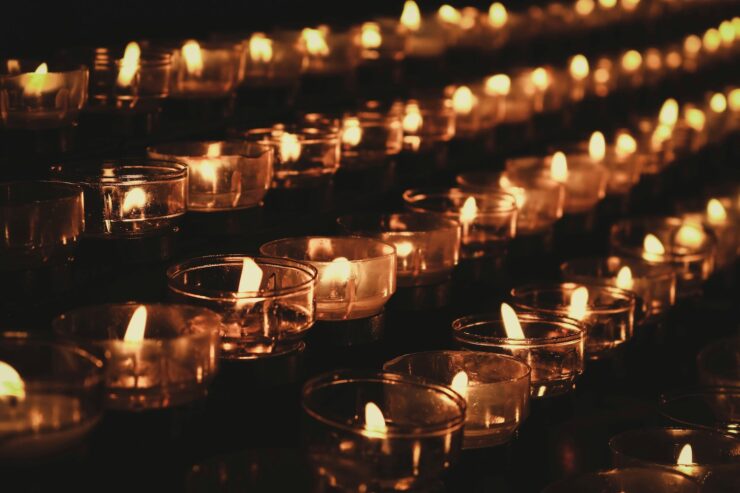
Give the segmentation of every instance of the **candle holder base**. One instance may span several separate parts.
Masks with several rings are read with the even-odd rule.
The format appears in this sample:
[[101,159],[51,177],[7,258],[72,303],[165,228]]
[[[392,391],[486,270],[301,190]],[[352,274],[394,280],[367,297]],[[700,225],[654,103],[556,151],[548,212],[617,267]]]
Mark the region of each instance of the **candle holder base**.
[[292,384],[300,381],[303,371],[303,367],[306,344],[301,341],[296,342],[284,343],[277,344],[273,352],[262,354],[247,358],[231,359],[221,359],[219,372],[212,386],[214,392],[223,391],[229,393],[229,389],[249,387],[250,388],[269,388]]
[[138,264],[155,263],[168,260],[172,258],[177,247],[179,234],[179,226],[166,233],[146,236],[127,238],[95,238],[91,237],[85,238],[80,242],[80,250],[79,257],[81,261],[89,262],[92,266],[102,261],[103,265],[108,265],[112,259],[127,264]]
[[229,236],[241,234],[247,231],[251,231],[260,226],[262,222],[263,208],[261,204],[257,206],[235,210],[206,212],[208,211],[190,211],[185,215],[184,234],[187,236],[192,236],[196,237],[205,235],[210,237],[219,236]]
[[448,279],[443,282],[438,284],[417,286],[398,287],[394,295],[389,301],[388,306],[392,309],[399,311],[420,311],[433,310],[446,307],[450,303],[451,287],[451,279]]
[[343,347],[358,346],[373,343],[382,339],[384,333],[385,321],[385,312],[384,310],[377,314],[366,318],[349,320],[323,321],[317,321],[310,334],[311,342],[323,346]]

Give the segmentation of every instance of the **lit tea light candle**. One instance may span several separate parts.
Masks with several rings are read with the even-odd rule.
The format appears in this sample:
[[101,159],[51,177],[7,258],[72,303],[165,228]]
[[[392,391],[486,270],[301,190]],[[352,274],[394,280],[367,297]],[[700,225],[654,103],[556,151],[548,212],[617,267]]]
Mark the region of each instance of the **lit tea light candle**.
[[456,116],[456,137],[467,138],[473,137],[481,128],[481,117],[478,106],[478,96],[474,94],[470,87],[463,85],[464,86],[449,87],[448,90]]
[[181,98],[194,98],[207,99],[227,97],[235,88],[241,68],[241,46],[237,44],[221,43],[203,43],[192,39],[184,42],[180,48],[174,52],[170,82],[170,90],[172,97]]
[[588,90],[588,80],[590,73],[590,68],[588,60],[583,54],[577,54],[570,59],[569,66],[569,71],[570,77],[573,82],[570,92],[571,99],[575,101],[579,101],[585,97]]
[[341,136],[341,160],[340,171],[356,171],[370,168],[391,167],[403,147],[404,131],[399,105],[392,105],[388,108],[384,108],[376,101],[370,101],[365,103],[360,111],[348,114],[342,119]]
[[641,53],[636,50],[628,50],[621,56],[620,63],[621,72],[620,73],[620,83],[628,87],[638,87],[643,81],[642,72],[643,59]]
[[490,6],[488,10],[488,20],[491,26],[495,29],[502,29],[507,23],[509,16],[507,11],[505,7],[502,3],[498,2],[493,2]]
[[387,362],[383,366],[385,371],[410,375],[448,386],[462,396],[467,403],[467,409],[463,448],[477,448],[495,446],[509,441],[528,414],[530,387],[529,376],[531,369],[524,363],[508,356],[476,351],[432,351],[404,355]]
[[462,397],[447,387],[392,373],[363,373],[344,371],[321,375],[307,382],[303,388],[301,400],[303,412],[307,419],[305,430],[308,459],[318,475],[342,490],[371,491],[396,488],[401,484],[406,488],[414,488],[434,481],[457,461],[462,444],[466,405]]
[[505,302],[501,307],[501,315],[478,315],[461,318],[453,322],[453,337],[460,346],[478,351],[492,352],[509,354],[531,366],[531,397],[535,398],[548,397],[569,392],[574,388],[576,378],[583,372],[583,359],[585,330],[572,319],[541,313],[517,313]]
[[716,263],[718,268],[726,268],[735,263],[740,245],[740,231],[738,227],[740,220],[733,209],[732,217],[724,205],[718,198],[712,198],[707,201],[703,210],[690,209],[681,215],[684,222],[697,224],[697,228],[680,230],[675,239],[685,246],[694,248],[699,247],[703,239],[700,233],[702,225],[712,231],[716,240]]
[[75,346],[34,340],[23,333],[16,336],[8,335],[0,338],[0,458],[8,465],[30,463],[62,456],[81,443],[97,423],[102,413],[103,362]]

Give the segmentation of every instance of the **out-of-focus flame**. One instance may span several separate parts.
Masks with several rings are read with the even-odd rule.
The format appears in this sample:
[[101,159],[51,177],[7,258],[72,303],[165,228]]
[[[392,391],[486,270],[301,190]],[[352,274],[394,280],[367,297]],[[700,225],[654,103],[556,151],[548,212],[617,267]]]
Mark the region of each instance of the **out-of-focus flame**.
[[666,55],[665,60],[667,67],[673,69],[677,69],[682,66],[683,61],[682,56],[677,50],[672,50]]
[[575,3],[574,8],[577,14],[584,17],[590,15],[594,10],[596,5],[594,0],[577,0]]
[[653,152],[660,152],[663,148],[664,143],[670,139],[671,139],[673,130],[672,131],[672,127],[665,125],[660,124],[656,127],[651,136],[650,146]]
[[249,53],[251,61],[255,63],[269,63],[273,58],[273,41],[264,34],[265,33],[257,32],[252,34],[249,40]]
[[143,188],[135,187],[125,193],[124,200],[122,205],[122,209],[123,213],[128,213],[136,209],[142,209],[146,206],[147,200],[147,195]]
[[453,390],[459,394],[464,398],[467,399],[468,395],[469,376],[463,369],[455,374],[452,380],[450,385]]
[[694,465],[693,456],[693,450],[691,444],[685,444],[680,451],[680,452],[676,461],[676,465]]
[[725,208],[721,202],[717,198],[713,198],[708,201],[706,209],[706,213],[708,222],[712,225],[721,225],[726,223],[728,217],[727,212]]
[[504,74],[496,74],[487,78],[485,82],[485,93],[490,96],[505,96],[509,94],[511,86],[511,80],[509,76]]
[[603,133],[599,131],[594,131],[590,137],[588,150],[590,159],[595,162],[599,162],[603,161],[606,155],[606,141]]
[[8,74],[13,75],[17,74],[21,72],[20,63],[21,62],[17,59],[8,59],[6,62],[6,66]]
[[731,111],[736,112],[740,111],[740,88],[735,88],[730,91],[728,97],[728,103]]
[[45,63],[41,63],[32,74],[29,74],[27,83],[24,88],[24,94],[31,96],[40,96],[42,93],[46,85],[48,70],[48,65]]
[[421,128],[423,124],[423,118],[418,103],[412,102],[405,105],[405,113],[402,122],[402,127],[404,132],[412,134],[418,132]]
[[457,114],[464,115],[470,114],[474,107],[477,101],[477,99],[471,90],[468,86],[458,86],[454,92],[452,98],[453,109]]
[[573,79],[578,81],[582,81],[588,77],[590,71],[588,59],[582,54],[578,54],[573,56],[570,62],[569,69],[570,74]]
[[735,38],[735,30],[733,25],[731,21],[726,20],[720,23],[719,28],[719,32],[722,43],[724,45],[727,47],[731,46],[734,42]]
[[720,48],[721,44],[721,36],[718,30],[714,28],[709,28],[704,34],[702,40],[703,49],[709,53],[714,53]]
[[477,204],[475,197],[471,196],[465,200],[463,205],[460,210],[459,216],[459,220],[461,224],[466,225],[471,224],[476,218],[478,213],[478,209]]
[[261,267],[251,258],[245,257],[242,262],[242,268],[239,283],[237,290],[238,293],[246,293],[259,292],[264,273]]
[[633,72],[637,71],[640,67],[642,63],[642,55],[638,51],[634,50],[629,50],[622,56],[621,61],[622,68],[627,72]]
[[462,15],[460,11],[452,6],[448,4],[443,4],[438,10],[437,14],[440,20],[443,22],[456,25],[460,23],[462,19]]
[[712,95],[710,99],[710,107],[713,112],[718,113],[722,113],[726,111],[727,107],[727,100],[724,94],[719,92]]
[[203,74],[204,64],[202,50],[199,43],[195,40],[188,40],[183,45],[181,51],[185,62],[187,74],[199,77]]
[[663,244],[658,237],[648,232],[643,241],[643,257],[645,260],[652,261],[660,260],[666,252],[665,248]]
[[502,3],[498,2],[493,2],[490,7],[488,11],[489,21],[492,27],[499,29],[505,25],[508,19],[508,13],[505,7]]
[[562,183],[566,182],[569,175],[566,155],[562,152],[558,151],[551,157],[550,168],[550,172],[551,178],[555,181]]
[[683,49],[685,54],[693,56],[697,55],[701,51],[702,45],[702,39],[698,36],[693,34],[687,36],[684,40],[683,45]]
[[627,132],[621,132],[617,137],[615,144],[615,153],[618,159],[624,159],[634,154],[637,150],[637,143],[635,139]]
[[363,132],[360,121],[357,117],[346,117],[343,122],[342,135],[341,139],[343,144],[353,147],[358,145],[362,140],[362,136]]
[[413,251],[414,247],[412,243],[408,241],[403,241],[395,243],[396,251],[397,256],[401,258],[405,258],[409,256]]
[[614,8],[617,4],[617,0],[599,0],[599,5],[603,8],[607,9],[611,9]]
[[640,2],[640,0],[622,0],[621,4],[625,11],[632,11],[636,9]]
[[513,339],[526,339],[522,329],[521,324],[515,311],[508,303],[502,303],[500,308],[504,329],[508,338]]
[[297,161],[300,157],[302,150],[301,142],[296,134],[288,133],[287,132],[281,134],[279,138],[279,151],[280,157],[283,162],[290,162]]
[[680,246],[691,249],[696,249],[700,248],[704,240],[704,232],[696,226],[688,224],[684,224],[679,229],[675,237],[675,242]]
[[13,398],[19,400],[25,399],[26,395],[24,382],[17,370],[7,363],[0,361],[0,401],[7,398]]
[[676,124],[678,120],[679,112],[679,106],[677,101],[672,98],[668,98],[663,104],[660,110],[658,119],[660,124],[673,128]]
[[374,22],[364,22],[361,28],[360,40],[361,46],[365,49],[376,49],[382,46],[382,36],[380,26]]
[[543,67],[538,67],[532,71],[531,80],[534,85],[537,89],[541,91],[545,91],[549,87],[550,83],[550,77],[548,71]]
[[577,320],[583,320],[586,316],[588,312],[588,308],[589,290],[584,286],[580,286],[571,293],[570,302],[568,310],[568,316]]
[[412,31],[418,31],[421,26],[421,13],[419,8],[415,1],[411,0],[406,0],[400,19],[400,23],[406,28]]
[[128,43],[125,49],[117,79],[117,85],[125,87],[130,85],[139,68],[141,50],[138,43],[132,41]]
[[623,266],[618,272],[616,279],[616,286],[621,289],[628,290],[633,290],[634,284],[632,272],[629,266]]
[[325,38],[325,33],[320,29],[308,28],[304,28],[301,33],[301,38],[307,53],[312,56],[325,57],[329,55],[330,50]]
[[345,257],[336,257],[326,268],[322,276],[322,280],[326,282],[335,282],[342,283],[350,280],[352,272],[352,267],[350,261]]
[[387,425],[383,414],[380,408],[373,402],[367,402],[365,406],[365,426],[364,424],[365,431],[374,436],[384,438],[387,433]]
[[661,54],[659,50],[654,48],[649,48],[645,53],[644,57],[647,68],[650,70],[656,71],[660,69],[662,65],[662,58]]
[[685,118],[688,126],[695,131],[700,132],[704,129],[706,121],[706,117],[703,111],[697,108],[687,108],[685,111]]
[[123,338],[124,342],[132,342],[137,343],[144,340],[148,314],[145,306],[141,305],[134,312],[129,322]]

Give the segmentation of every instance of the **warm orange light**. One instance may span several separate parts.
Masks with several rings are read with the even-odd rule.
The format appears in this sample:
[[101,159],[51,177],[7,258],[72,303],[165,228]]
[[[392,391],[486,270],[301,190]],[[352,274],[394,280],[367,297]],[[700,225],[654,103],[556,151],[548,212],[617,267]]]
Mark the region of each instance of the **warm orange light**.
[[663,104],[660,110],[658,119],[660,124],[672,128],[675,126],[678,120],[679,112],[679,106],[677,101],[672,98],[668,98]]
[[660,124],[656,127],[651,136],[650,144],[652,152],[660,152],[663,148],[664,143],[671,139],[672,135],[672,127],[665,125]]
[[469,196],[465,201],[463,205],[460,210],[459,216],[459,220],[462,225],[468,225],[472,223],[476,218],[478,213],[478,209],[477,204],[475,197]]
[[721,38],[720,34],[718,30],[714,28],[709,28],[704,34],[702,39],[702,43],[705,50],[710,53],[714,53],[720,48],[721,44]]
[[684,52],[688,55],[697,55],[701,51],[702,45],[702,41],[700,37],[693,34],[688,36],[684,40],[683,46]]
[[138,343],[144,340],[148,314],[145,306],[141,305],[134,312],[130,320],[124,335],[123,340],[126,342]]
[[696,249],[700,248],[704,240],[704,235],[703,231],[694,225],[684,224],[679,229],[675,237],[675,242],[680,246],[691,249]]
[[606,9],[610,9],[614,8],[617,4],[617,0],[599,0],[599,5],[604,8]]
[[508,338],[513,339],[524,339],[526,338],[515,310],[507,303],[502,303],[500,308],[504,329]]
[[421,13],[419,8],[415,1],[411,0],[407,0],[404,4],[404,7],[400,18],[400,22],[403,26],[412,31],[416,31],[420,29],[421,25]]
[[577,14],[581,16],[587,16],[593,12],[596,5],[594,0],[577,0],[574,7]]
[[8,74],[13,75],[17,74],[21,72],[20,63],[21,62],[17,59],[8,59],[6,63],[6,66]]
[[714,226],[726,224],[728,216],[725,208],[721,202],[717,198],[713,198],[708,201],[706,209],[706,213],[708,222]]
[[462,15],[460,11],[452,6],[448,4],[443,4],[438,10],[437,14],[440,20],[443,22],[456,25],[460,23],[462,19]]
[[685,444],[680,451],[676,463],[678,465],[694,465],[693,458],[693,452],[691,444]]
[[726,47],[730,46],[734,43],[735,37],[735,29],[731,21],[727,20],[722,22],[719,26],[719,32],[722,44]]
[[492,27],[499,29],[505,25],[508,19],[508,13],[505,7],[502,3],[498,2],[493,2],[489,8],[488,14],[490,23]]
[[34,73],[28,74],[28,81],[24,87],[24,94],[31,96],[40,96],[46,86],[48,70],[48,66],[46,63],[42,63],[35,69]]
[[631,11],[635,10],[638,6],[640,2],[640,0],[622,0],[621,3],[622,7],[627,11]]
[[740,111],[740,88],[735,88],[730,91],[727,98],[729,107],[730,107],[731,111],[736,112]]
[[363,133],[360,121],[357,117],[348,117],[343,120],[342,138],[342,143],[351,147],[357,146],[361,142]]
[[460,115],[467,115],[472,111],[477,101],[477,99],[471,90],[468,86],[460,86],[455,89],[452,98],[453,110]]
[[242,266],[239,283],[237,290],[238,293],[254,293],[259,292],[264,274],[262,269],[252,258],[244,257],[242,262]]
[[634,50],[630,50],[623,54],[621,60],[621,64],[623,69],[628,72],[633,72],[637,71],[640,67],[642,63],[642,55],[638,51]]
[[541,91],[545,90],[549,87],[550,81],[550,77],[548,72],[544,67],[539,67],[532,71],[531,78],[532,82],[537,89]]
[[420,108],[417,103],[408,103],[405,107],[405,113],[402,122],[402,127],[405,133],[413,134],[418,132],[421,128],[423,124],[423,118],[421,114]]
[[194,76],[201,76],[204,68],[204,64],[201,47],[197,41],[193,40],[188,40],[183,45],[181,50],[185,63],[187,73]]
[[665,61],[667,66],[672,69],[677,69],[682,65],[683,61],[681,54],[677,51],[673,50],[666,55]]
[[133,42],[128,43],[125,49],[116,83],[119,86],[125,87],[130,85],[139,68],[141,50],[137,42]]
[[325,269],[322,275],[322,281],[329,282],[346,283],[351,278],[352,272],[352,267],[350,261],[345,257],[338,257],[333,259]]
[[464,371],[458,371],[454,376],[451,382],[450,387],[464,398],[467,399],[468,395],[468,391],[469,379],[468,374]]
[[401,258],[405,258],[409,256],[412,252],[414,248],[413,244],[408,241],[401,241],[396,243],[395,244],[396,252],[397,256]]
[[387,433],[387,425],[383,414],[378,405],[373,402],[367,402],[365,406],[365,423],[364,427],[367,434],[380,438],[384,438]]
[[324,32],[320,29],[308,28],[304,28],[301,33],[301,38],[305,49],[308,54],[313,56],[324,57],[329,55],[330,50],[326,41]]
[[616,286],[621,289],[628,290],[633,290],[634,284],[632,272],[629,266],[623,266],[619,271],[616,277]]
[[580,286],[571,293],[568,311],[568,316],[577,320],[583,320],[586,316],[588,312],[588,304],[589,294],[588,289],[584,286]]
[[147,195],[143,188],[135,187],[125,193],[122,209],[123,213],[128,213],[136,209],[142,210],[141,209],[145,208],[147,201]]
[[727,107],[727,99],[723,93],[716,93],[711,96],[710,102],[710,107],[713,112],[718,113],[722,113],[726,111]]
[[568,176],[568,168],[566,156],[562,151],[557,151],[551,158],[550,166],[550,170],[551,178],[555,181],[562,183],[566,183]]
[[255,63],[269,63],[273,57],[273,41],[264,34],[265,33],[253,33],[249,40],[249,51],[250,59]]
[[581,81],[587,78],[589,74],[589,63],[586,57],[582,54],[578,54],[571,58],[569,69],[571,77],[575,80]]
[[617,137],[615,144],[615,153],[618,159],[624,159],[635,153],[637,150],[637,143],[635,139],[627,132],[621,132]]
[[280,157],[283,162],[291,162],[296,161],[300,158],[302,150],[301,144],[297,135],[290,133],[283,133],[280,135],[279,150]]
[[11,398],[19,400],[25,399],[26,395],[24,382],[17,370],[7,363],[0,361],[0,402],[4,399]]
[[505,96],[509,94],[511,86],[511,80],[509,76],[505,74],[497,74],[487,78],[485,84],[485,91],[488,96]]
[[590,138],[588,147],[589,151],[589,156],[593,162],[599,162],[603,161],[606,155],[606,143],[605,138],[603,133],[599,131],[594,131]]
[[378,49],[382,44],[382,36],[379,25],[374,22],[365,22],[361,28],[361,46],[366,49]]
[[661,54],[659,50],[655,48],[650,48],[646,50],[644,58],[646,66],[650,70],[655,71],[659,70],[662,66],[662,58]]
[[660,260],[666,252],[665,248],[663,244],[658,237],[650,233],[645,236],[643,243],[643,257],[645,260],[652,261]]
[[706,121],[706,117],[703,111],[697,108],[691,107],[685,109],[685,118],[688,126],[695,131],[700,132],[704,129]]

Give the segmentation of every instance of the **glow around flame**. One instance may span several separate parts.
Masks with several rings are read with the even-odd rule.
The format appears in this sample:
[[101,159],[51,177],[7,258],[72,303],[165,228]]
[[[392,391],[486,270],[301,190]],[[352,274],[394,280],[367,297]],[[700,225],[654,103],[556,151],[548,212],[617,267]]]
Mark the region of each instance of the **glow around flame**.
[[713,198],[708,201],[706,209],[706,213],[708,222],[712,225],[721,225],[726,223],[728,217],[727,212],[725,208],[721,202],[717,198]]
[[735,29],[731,21],[727,20],[720,23],[719,28],[719,33],[721,38],[722,44],[727,47],[731,46],[734,42],[735,38]]
[[244,257],[242,263],[242,268],[237,293],[259,292],[264,274],[262,269],[252,258]]
[[499,29],[505,25],[508,19],[508,13],[505,7],[502,3],[498,2],[493,2],[489,8],[488,14],[490,23],[493,28]]
[[360,120],[356,117],[348,117],[344,119],[341,139],[343,144],[353,147],[361,143],[363,131],[360,122]]
[[419,8],[415,1],[411,0],[407,0],[404,4],[404,7],[400,18],[400,22],[403,26],[412,31],[418,31],[421,26],[421,13]]
[[648,232],[643,241],[643,257],[647,260],[653,260],[660,259],[666,252],[665,248],[663,244],[658,237]]
[[642,63],[642,55],[638,51],[634,50],[629,50],[622,56],[621,63],[623,69],[627,72],[633,72],[637,71],[640,67]]
[[296,134],[288,133],[284,133],[280,135],[279,142],[279,151],[280,157],[283,162],[290,162],[297,161],[300,157],[302,151],[302,147],[298,137]]
[[364,427],[367,432],[374,435],[378,435],[383,439],[387,433],[387,425],[383,414],[380,408],[373,402],[367,402],[365,406],[365,423]]
[[478,210],[477,203],[475,197],[471,196],[465,200],[463,205],[460,210],[459,217],[460,224],[467,225],[473,222],[477,216]]
[[443,22],[456,25],[460,23],[462,19],[462,15],[460,11],[452,6],[448,4],[443,4],[438,10],[437,14],[439,19]]
[[361,46],[365,49],[376,49],[381,47],[382,43],[382,36],[379,24],[372,22],[366,22],[361,26],[360,41]]
[[622,159],[626,158],[633,154],[637,151],[637,143],[635,139],[628,133],[625,132],[618,135],[615,144],[615,153],[618,159]]
[[578,286],[571,294],[568,312],[569,317],[579,320],[583,320],[586,316],[588,312],[588,307],[589,293],[587,288],[583,286]]
[[628,290],[633,290],[634,284],[632,272],[629,266],[623,266],[618,272],[616,279],[616,286],[621,289]]
[[7,363],[0,361],[0,400],[7,398],[14,398],[20,400],[25,399],[26,395],[24,382],[17,370]]
[[721,36],[718,30],[714,28],[709,28],[704,34],[702,38],[702,43],[705,50],[710,53],[714,53],[720,48],[721,44]]
[[123,338],[124,342],[132,342],[137,343],[144,340],[148,314],[145,306],[141,305],[134,312],[130,320]]
[[128,213],[136,209],[144,209],[147,203],[147,195],[143,188],[136,187],[129,189],[125,194],[122,206],[122,213]]
[[621,4],[623,8],[627,11],[632,11],[636,9],[640,2],[640,0],[622,0]]
[[703,231],[694,225],[684,224],[679,229],[675,236],[675,240],[677,244],[683,247],[691,249],[696,249],[700,248],[704,240],[704,235]]
[[345,257],[337,257],[326,267],[322,275],[322,280],[326,282],[337,282],[341,283],[346,282],[351,278],[352,268],[350,261]]
[[710,107],[713,112],[718,113],[722,113],[726,111],[727,107],[727,99],[723,93],[716,93],[711,96],[710,102]]
[[599,5],[603,8],[607,9],[611,9],[614,8],[617,4],[617,0],[599,0]]
[[457,114],[464,115],[471,113],[476,103],[476,97],[468,86],[458,86],[454,92],[452,98],[453,109]]
[[511,80],[509,76],[505,74],[496,74],[487,78],[485,82],[485,93],[490,96],[505,96],[510,93],[511,85]]
[[680,451],[680,452],[676,461],[676,465],[694,465],[693,456],[693,450],[691,444],[685,444]]
[[414,248],[412,243],[408,241],[404,241],[395,243],[396,251],[397,256],[401,258],[405,258],[409,256],[412,252]]
[[405,112],[402,122],[403,132],[412,134],[417,133],[421,128],[423,124],[423,118],[418,104],[414,102],[406,104],[405,108]]
[[595,8],[595,4],[594,0],[577,0],[575,3],[574,8],[577,14],[581,16],[588,16],[593,12]]
[[322,57],[329,56],[330,50],[325,38],[324,32],[320,29],[308,28],[304,28],[301,33],[301,38],[306,51],[309,55]]
[[728,102],[730,109],[734,112],[740,111],[740,88],[735,88],[730,91],[728,95]]
[[551,158],[550,166],[550,170],[551,178],[555,181],[562,183],[566,183],[568,176],[568,168],[566,156],[562,151],[557,151]]
[[451,382],[450,387],[464,398],[467,399],[468,393],[469,378],[466,372],[461,370],[455,374]]
[[535,87],[540,91],[545,91],[549,87],[550,83],[550,77],[548,71],[543,67],[538,67],[532,71],[531,80]]
[[702,45],[702,41],[700,37],[692,34],[686,37],[683,44],[683,48],[684,52],[688,55],[697,55],[701,51]]
[[676,124],[678,120],[679,112],[679,106],[677,101],[673,98],[669,98],[662,105],[660,110],[658,119],[661,125],[664,125],[673,128]]
[[269,63],[273,58],[273,41],[267,37],[264,33],[258,32],[257,33],[253,33],[249,40],[249,55],[252,62],[259,63]]
[[199,77],[203,74],[204,64],[202,51],[199,43],[195,40],[188,40],[183,44],[181,52],[185,62],[187,74],[194,76]]
[[590,70],[588,59],[582,54],[578,54],[571,58],[569,67],[569,71],[571,76],[574,80],[581,81],[587,78],[589,74]]
[[651,137],[650,145],[652,151],[657,152],[661,151],[665,142],[671,139],[673,130],[671,126],[660,124],[655,129]]
[[589,156],[592,161],[599,162],[603,161],[606,155],[606,143],[605,138],[603,133],[599,131],[592,132],[589,142]]
[[504,329],[508,338],[513,339],[526,339],[522,329],[521,324],[515,311],[508,303],[502,303],[500,308]]
[[685,111],[685,118],[688,125],[691,129],[695,131],[700,132],[704,129],[706,122],[706,116],[702,110],[697,108],[687,108]]
[[48,65],[45,63],[41,63],[29,77],[24,89],[24,94],[31,96],[40,96],[46,85],[48,70]]
[[124,87],[129,86],[138,71],[141,53],[141,50],[138,43],[132,41],[126,45],[123,57],[121,61],[121,65],[117,79],[117,85]]

